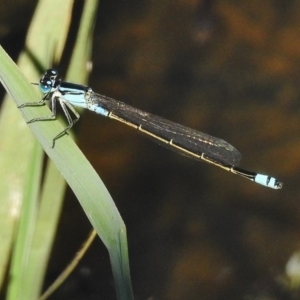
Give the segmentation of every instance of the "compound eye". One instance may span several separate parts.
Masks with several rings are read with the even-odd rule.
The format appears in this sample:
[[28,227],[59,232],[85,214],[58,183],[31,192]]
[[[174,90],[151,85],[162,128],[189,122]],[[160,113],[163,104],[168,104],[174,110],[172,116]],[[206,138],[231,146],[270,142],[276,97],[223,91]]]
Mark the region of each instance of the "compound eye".
[[46,71],[44,75],[45,76],[57,76],[58,73],[57,70],[53,69],[50,69],[46,70]]
[[41,92],[45,94],[50,92],[51,90],[52,84],[53,83],[49,80],[41,82],[40,83],[39,85]]
[[56,78],[58,74],[57,70],[53,69],[50,69],[46,72],[49,73],[51,79],[55,79]]

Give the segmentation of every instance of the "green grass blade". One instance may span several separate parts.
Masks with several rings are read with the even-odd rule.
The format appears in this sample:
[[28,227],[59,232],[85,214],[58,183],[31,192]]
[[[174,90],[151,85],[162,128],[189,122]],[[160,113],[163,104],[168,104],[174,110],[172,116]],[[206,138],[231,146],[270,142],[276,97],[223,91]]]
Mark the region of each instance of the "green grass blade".
[[[47,262],[51,247],[45,248],[45,241],[47,236],[51,236],[55,229],[58,222],[54,223],[60,213],[48,220],[47,234],[42,235],[43,241],[42,246],[48,251],[43,251],[42,255],[29,256],[34,252],[36,255],[36,218],[39,214],[36,204],[40,194],[40,184],[39,175],[41,171],[43,160],[41,149],[39,145],[33,137],[27,126],[12,101],[5,100],[5,104],[1,118],[5,124],[0,129],[5,134],[15,141],[13,146],[10,142],[5,144],[6,154],[0,149],[2,160],[7,160],[8,154],[11,153],[17,154],[14,158],[19,164],[14,164],[11,159],[8,167],[10,172],[14,172],[18,174],[18,169],[24,170],[18,178],[18,185],[20,198],[19,200],[20,204],[24,199],[24,204],[22,207],[21,219],[13,254],[11,272],[13,280],[9,281],[8,294],[8,298],[16,299],[17,295],[22,294],[22,299],[36,299],[38,295],[32,296],[34,289],[30,289],[29,293],[24,293],[24,287],[29,286],[37,288],[37,284],[36,270],[40,275],[42,270],[44,273],[46,268],[41,268],[42,265],[41,260]],[[28,54],[29,51],[36,61],[41,62],[47,61],[51,55],[49,49],[56,47],[55,54],[51,56],[58,59],[61,54],[67,36],[72,8],[72,1],[53,1],[45,0],[40,1],[30,27],[26,43],[28,52],[21,54],[19,61],[19,65],[25,70],[28,78],[38,78],[37,71],[33,64],[32,58]],[[1,256],[3,263],[0,272],[1,282],[5,272],[12,239],[15,237],[11,233],[8,237],[6,233],[3,245],[0,246]],[[0,236],[3,236],[2,231],[14,233],[15,228],[12,222],[2,221],[7,225],[0,228]],[[5,195],[0,195],[1,209],[9,208],[9,204],[5,199]],[[11,194],[12,190],[8,184],[5,184],[3,193]],[[19,83],[12,78],[10,84],[15,91]],[[11,180],[6,173],[1,183],[6,183]],[[64,190],[60,194],[56,194],[57,199],[62,199],[64,194]],[[54,5],[60,5],[60,11],[52,10]],[[32,261],[28,260],[28,256],[38,260],[39,264]],[[60,176],[55,167],[55,177]],[[51,11],[56,14],[51,17],[49,13]],[[8,126],[12,120],[16,120],[11,126]],[[28,263],[26,267],[21,263],[25,261]],[[17,131],[15,124],[20,124]],[[33,98],[37,97],[35,92]],[[54,241],[52,236],[51,244]],[[28,159],[33,156],[32,160]]]
[[[125,226],[111,197],[99,177],[81,152],[69,136],[64,136],[57,141],[54,149],[51,148],[52,142],[52,138],[63,129],[57,120],[50,122],[37,122],[28,125],[41,144],[48,156],[51,158],[74,192],[82,206],[87,216],[108,249],[113,263],[113,271],[115,276],[118,298],[121,299],[132,299],[132,293],[130,281],[127,247],[126,232]],[[38,99],[34,94],[31,86],[3,50],[0,47],[0,77],[3,84],[11,94],[18,105]],[[29,120],[37,116],[36,109],[27,108],[22,110],[25,120]],[[39,116],[43,115],[43,111],[49,110],[45,107],[41,107],[37,110],[40,111]],[[14,89],[11,83],[15,81],[20,83],[18,87]]]
[[[3,283],[4,277],[7,272],[7,268],[11,253],[11,249],[14,241],[18,223],[20,217],[24,195],[24,188],[25,182],[28,182],[28,177],[32,172],[31,167],[28,166],[28,158],[36,146],[33,137],[20,115],[15,112],[15,104],[11,101],[5,101],[1,108],[0,121],[0,135],[1,139],[0,154],[0,242],[0,288]],[[23,153],[28,154],[26,158]],[[30,195],[29,191],[27,194]]]
[[82,84],[86,83],[89,74],[90,68],[91,63],[90,63],[92,47],[92,35],[94,27],[96,14],[98,5],[98,0],[90,0],[85,2],[79,29],[74,49],[73,48],[72,56],[66,77],[67,81],[78,82]]
[[10,272],[10,279],[11,277],[10,287],[8,291],[7,299],[30,299],[24,292],[24,288],[20,289],[19,287],[26,286],[26,282],[24,281],[30,268],[28,268],[28,257],[31,252],[31,246],[35,229],[38,204],[38,197],[42,170],[40,161],[43,156],[40,145],[36,144],[32,152],[29,161],[30,171],[27,175],[27,188],[22,207],[20,220],[18,228],[17,238],[17,242],[14,248],[12,259],[12,266]]
[[[36,299],[39,297],[43,283],[46,269],[47,269],[48,260],[56,232],[56,228],[58,223],[61,209],[63,203],[61,197],[55,194],[63,195],[65,191],[65,181],[62,180],[60,176],[56,177],[52,176],[57,173],[56,167],[49,160],[46,175],[41,197],[42,200],[40,204],[36,220],[36,224],[34,233],[31,244],[31,248],[28,257],[28,265],[26,271],[26,277],[29,278],[24,280],[22,290],[24,295],[28,295],[28,299]],[[36,279],[33,282],[32,278]]]

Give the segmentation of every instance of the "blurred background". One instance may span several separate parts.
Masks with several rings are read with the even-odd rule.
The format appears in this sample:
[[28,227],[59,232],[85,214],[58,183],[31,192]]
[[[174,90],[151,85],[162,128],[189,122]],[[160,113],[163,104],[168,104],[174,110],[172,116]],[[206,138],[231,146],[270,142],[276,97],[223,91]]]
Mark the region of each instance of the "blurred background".
[[[102,0],[99,7],[94,37],[93,68],[89,84],[95,91],[144,110],[223,139],[235,146],[243,155],[242,168],[274,176],[284,182],[284,189],[275,191],[258,185],[206,164],[179,155],[157,145],[130,128],[87,111],[82,114],[81,121],[76,124],[79,145],[108,188],[127,226],[131,272],[135,299],[197,300],[214,299],[299,299],[300,247],[299,188],[300,146],[300,2],[279,0],[268,1],[226,0],[177,0],[171,1],[151,0]],[[107,250],[98,238],[75,272],[51,299],[116,299]],[[45,285],[53,281],[78,249],[91,227],[70,189],[66,196],[65,205]],[[15,60],[23,47],[27,29],[37,1],[10,1],[0,0],[0,43]],[[74,14],[80,15],[80,5],[74,8]]]

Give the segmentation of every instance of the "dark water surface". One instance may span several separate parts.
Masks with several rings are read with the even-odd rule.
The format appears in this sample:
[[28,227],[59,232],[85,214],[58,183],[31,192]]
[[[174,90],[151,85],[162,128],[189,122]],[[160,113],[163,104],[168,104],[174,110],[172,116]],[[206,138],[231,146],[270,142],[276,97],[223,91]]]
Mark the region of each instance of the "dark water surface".
[[[242,166],[253,171],[273,175],[284,182],[284,190],[276,191],[265,188],[213,167],[178,155],[151,142],[132,129],[89,112],[84,113],[79,125],[79,145],[106,184],[127,226],[132,279],[135,299],[194,300],[217,299],[299,299],[283,281],[287,262],[293,253],[299,249],[300,224],[299,220],[300,114],[300,6],[297,1],[190,1],[103,0],[100,5],[96,27],[93,54],[93,69],[89,85],[96,91],[147,111],[221,138],[233,144],[243,155]],[[67,283],[52,299],[116,299],[106,248],[98,240]],[[48,282],[52,280],[75,252],[89,230],[89,225],[74,197],[69,190],[53,257]]]

